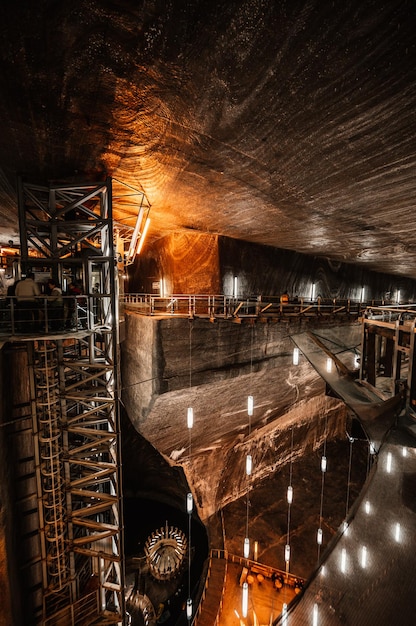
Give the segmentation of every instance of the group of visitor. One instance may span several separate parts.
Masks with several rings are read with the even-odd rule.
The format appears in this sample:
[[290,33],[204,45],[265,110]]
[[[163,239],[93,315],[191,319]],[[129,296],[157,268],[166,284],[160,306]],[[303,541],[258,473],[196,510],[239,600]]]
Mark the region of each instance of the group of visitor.
[[53,278],[49,278],[42,291],[40,284],[35,281],[34,272],[27,272],[26,276],[9,287],[7,296],[13,297],[13,303],[17,328],[18,332],[36,332],[41,330],[54,331],[77,328],[79,322],[77,314],[77,296],[82,295],[82,289],[76,281],[70,282],[66,296],[73,296],[65,299],[60,286]]

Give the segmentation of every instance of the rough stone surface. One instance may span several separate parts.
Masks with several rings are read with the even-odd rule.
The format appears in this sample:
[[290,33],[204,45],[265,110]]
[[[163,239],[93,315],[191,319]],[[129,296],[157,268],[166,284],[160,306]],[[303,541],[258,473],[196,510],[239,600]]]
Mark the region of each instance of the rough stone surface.
[[[289,457],[288,429],[295,423],[300,435],[296,437],[296,455],[302,455],[310,446],[313,450],[322,440],[323,434],[318,425],[324,415],[331,420],[331,438],[345,433],[346,407],[337,400],[326,396],[324,383],[304,358],[297,367],[292,364],[293,345],[285,324],[234,324],[227,322],[212,325],[208,320],[166,319],[147,318],[130,313],[127,317],[127,339],[123,346],[122,358],[124,387],[123,403],[134,427],[148,441],[173,465],[181,465],[194,492],[200,516],[206,520],[226,504],[241,497],[246,489],[243,471],[246,453],[252,452],[254,464],[253,481],[261,481],[272,475],[278,466],[287,462]],[[140,351],[150,352],[158,344],[158,362],[150,377],[148,369],[142,370]],[[345,327],[345,342],[355,346],[359,333],[359,326]],[[195,424],[191,430],[187,428],[187,407],[193,407]],[[254,415],[249,419],[247,413],[247,395],[254,396]],[[133,343],[128,337],[142,338]]]
[[[292,366],[288,328],[282,324],[235,325],[227,322],[216,326],[205,320],[153,319],[127,314],[127,345],[131,336],[140,337],[141,349],[145,349],[147,340],[158,345],[160,358],[151,383],[153,391],[142,395],[140,382],[127,388],[124,403],[131,420],[123,425],[125,485],[127,497],[149,497],[184,508],[185,490],[191,488],[198,513],[207,528],[210,548],[225,548],[232,554],[241,555],[248,524],[252,547],[256,539],[259,543],[259,562],[285,570],[284,551],[288,530],[287,485],[292,484],[295,495],[290,517],[291,572],[306,579],[313,571],[318,560],[317,529],[322,526],[324,537],[320,552],[325,551],[361,490],[369,468],[368,443],[354,432],[355,441],[352,445],[345,433],[353,433],[352,420],[343,403],[325,396],[323,383],[304,358],[298,366]],[[327,344],[338,350],[347,367],[352,367],[342,346],[356,346],[361,328],[354,324],[321,330]],[[123,369],[131,380],[141,370],[136,360],[138,353],[125,345],[123,349]],[[191,435],[186,426],[186,409],[193,405],[195,420]],[[250,390],[255,399],[253,418],[248,421],[246,397]],[[324,453],[328,458],[328,468],[322,489],[321,457]],[[245,473],[246,454],[252,454],[253,470],[249,480]],[[191,387],[189,383],[190,344],[192,369]]]
[[[292,301],[295,297],[310,301],[313,292],[315,299],[320,298],[328,304],[334,299],[361,302],[396,303],[400,291],[400,303],[416,301],[416,280],[400,276],[371,271],[366,267],[334,261],[327,257],[317,257],[223,237],[193,233],[163,237],[135,263],[129,275],[126,287],[130,293],[149,293],[160,296],[160,281],[163,280],[163,294],[222,294],[231,297],[234,293],[234,278],[237,277],[237,294],[239,298],[249,298],[253,301],[260,295],[263,299],[272,296],[277,303],[280,295],[286,291]],[[187,313],[186,301],[182,306],[182,312]]]
[[[2,10],[0,79],[3,87],[0,99],[2,138],[0,149],[0,223],[4,237],[17,236],[15,177],[19,172],[32,181],[96,178],[107,174],[145,191],[152,206],[149,244],[166,234],[189,231],[212,233],[363,265],[381,271],[415,277],[414,177],[416,108],[415,17],[413,2],[400,0],[336,3],[309,0],[205,2],[201,0],[184,2],[74,0],[70,3],[42,0],[35,3],[7,3]],[[133,226],[138,207],[115,206],[117,219]]]

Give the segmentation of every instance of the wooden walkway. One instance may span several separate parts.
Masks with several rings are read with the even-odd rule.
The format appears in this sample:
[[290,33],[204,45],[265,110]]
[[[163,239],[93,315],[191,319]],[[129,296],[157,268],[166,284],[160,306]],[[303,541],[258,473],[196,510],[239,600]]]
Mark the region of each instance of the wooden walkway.
[[193,623],[194,626],[213,626],[220,623],[216,621],[221,611],[223,598],[223,593],[227,572],[227,560],[223,558],[212,558],[211,556],[208,584],[205,590],[203,598],[200,604],[198,613]]
[[[193,626],[228,626],[235,623],[236,618],[241,612],[242,588],[242,572],[253,574],[253,580],[250,584],[250,603],[253,610],[254,605],[260,623],[269,623],[271,614],[277,617],[282,611],[283,603],[289,604],[296,595],[296,585],[304,580],[292,574],[287,575],[281,571],[266,565],[234,555],[222,550],[213,550],[211,553],[205,589],[196,614],[192,622]],[[273,580],[273,574],[277,574],[285,578],[285,582],[280,589],[275,587]],[[256,574],[262,574],[261,578],[256,576]]]

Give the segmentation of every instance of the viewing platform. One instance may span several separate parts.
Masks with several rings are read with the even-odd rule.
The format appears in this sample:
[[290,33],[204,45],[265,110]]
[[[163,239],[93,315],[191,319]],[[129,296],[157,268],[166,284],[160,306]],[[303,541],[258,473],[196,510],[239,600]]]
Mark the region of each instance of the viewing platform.
[[126,309],[148,316],[169,316],[195,318],[207,318],[211,321],[221,319],[239,322],[246,318],[285,319],[314,318],[318,317],[333,318],[346,318],[357,319],[361,316],[368,306],[382,306],[383,302],[360,302],[351,300],[318,298],[314,300],[303,298],[298,298],[282,301],[281,296],[264,296],[260,295],[242,298],[224,295],[179,295],[162,296],[147,294],[124,294],[122,300]]
[[106,315],[111,299],[110,295],[95,294],[91,296],[87,295],[75,296],[62,296],[62,303],[58,306],[53,306],[49,297],[45,296],[38,296],[33,301],[19,302],[15,296],[4,296],[0,298],[0,338],[4,340],[30,339],[31,338],[70,335],[92,331],[97,332],[108,327]]

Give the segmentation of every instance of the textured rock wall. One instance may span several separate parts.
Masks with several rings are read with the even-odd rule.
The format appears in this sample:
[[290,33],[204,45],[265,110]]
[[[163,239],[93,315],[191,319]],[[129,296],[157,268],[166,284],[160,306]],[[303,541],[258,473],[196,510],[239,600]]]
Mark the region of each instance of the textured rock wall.
[[285,291],[291,295],[311,299],[313,283],[316,297],[361,300],[364,286],[364,300],[395,300],[399,289],[401,302],[416,302],[416,281],[408,278],[371,271],[363,267],[321,257],[312,256],[224,237],[187,233],[183,235],[177,234],[164,238],[138,258],[130,276],[128,288],[130,292],[160,293],[151,285],[165,277],[165,294],[199,294],[204,293],[233,295],[233,278],[238,277],[238,297],[246,297],[256,295],[279,295]]
[[158,373],[158,365],[159,359],[157,330],[158,322],[152,318],[125,315],[125,338],[122,344],[122,396],[124,404],[128,407],[130,419],[135,423],[140,421],[146,416],[154,400],[154,395],[159,392],[160,380]]
[[[217,4],[171,2],[168,10],[160,3],[74,1],[58,4],[43,0],[32,6],[4,5],[3,15],[1,79],[9,87],[0,97],[3,140],[0,146],[0,226],[17,225],[15,183],[16,172],[25,172],[31,179],[86,178],[110,174],[137,187],[140,182],[152,206],[149,242],[171,233],[213,232],[245,240],[330,257],[401,274],[414,275],[414,159],[413,130],[415,123],[414,11],[411,3],[395,0],[384,3],[351,1],[339,7],[325,3],[250,0]],[[129,207],[114,197],[115,214],[122,224],[133,225],[138,206]],[[83,76],[95,76],[95,81],[85,83]]]
[[182,467],[173,465],[136,431],[124,410],[121,420],[122,428],[122,452],[123,474],[123,495],[129,498],[137,498],[153,500],[170,505],[184,511],[185,509],[186,494],[189,490]]
[[0,574],[1,601],[0,606],[0,624],[18,626],[29,623],[34,614],[35,597],[36,591],[32,594],[42,580],[38,562],[40,548],[36,534],[39,524],[37,513],[36,483],[34,473],[33,444],[30,409],[28,411],[29,393],[29,384],[27,374],[27,356],[25,344],[8,344],[3,345],[0,355],[1,406],[0,411],[0,471],[2,477],[0,481]]
[[[0,151],[0,219],[10,220],[9,210],[15,207],[14,183],[16,172],[25,172],[34,180],[95,177],[108,173],[136,188],[141,185],[150,200],[152,221],[148,242],[178,231],[213,232],[240,239],[361,264],[383,271],[415,276],[414,171],[415,160],[414,131],[416,120],[415,13],[413,3],[400,0],[352,0],[342,3],[299,0],[155,1],[73,0],[69,2],[39,0],[35,3],[3,3],[2,15],[0,79],[7,88],[0,95],[0,117],[3,123]],[[123,224],[133,224],[138,209],[116,206],[116,214]]]
[[[255,294],[278,295],[287,291],[291,297],[296,296],[310,299],[312,290],[312,284],[315,284],[315,297],[349,299],[360,301],[362,297],[362,288],[365,288],[364,297],[365,301],[395,299],[399,288],[401,302],[416,302],[416,280],[371,271],[362,267],[341,262],[332,261],[328,258],[306,255],[286,250],[257,245],[224,237],[219,237],[219,253],[223,293],[232,293],[232,277],[237,276],[241,297]],[[309,234],[305,231],[306,239]]]
[[[346,415],[345,406],[333,399],[327,398],[323,394],[310,400],[301,402],[282,416],[270,422],[267,426],[255,428],[251,436],[237,435],[234,440],[222,441],[218,439],[212,447],[201,450],[183,459],[183,466],[188,482],[191,486],[197,501],[199,514],[206,522],[225,506],[245,496],[247,489],[247,482],[245,472],[245,464],[246,454],[251,453],[253,460],[253,470],[250,488],[255,491],[257,486],[281,470],[288,462],[291,456],[295,459],[317,449],[321,446],[325,436],[330,440],[345,434]],[[293,424],[294,430],[294,445],[291,451],[291,428]],[[325,431],[325,418],[328,418],[328,429]],[[214,426],[218,427],[218,421],[213,417]]]
[[217,294],[221,292],[221,281],[219,263],[218,236],[199,233],[176,233],[160,240],[142,255],[136,258],[137,259],[129,280],[129,291],[141,293],[158,293],[161,291],[154,285],[163,279],[164,289],[166,294]]
[[[315,446],[322,436],[320,422],[323,416],[335,416],[332,427],[333,434],[345,431],[345,409],[342,403],[326,397],[324,383],[304,358],[298,366],[292,366],[293,345],[286,324],[235,324],[224,322],[212,324],[205,320],[143,318],[136,314],[127,314],[127,336],[122,353],[123,371],[138,377],[141,367],[137,360],[147,351],[147,363],[155,345],[159,346],[157,362],[152,371],[152,382],[147,368],[142,382],[139,377],[130,389],[123,376],[125,388],[123,401],[132,424],[173,465],[178,464],[183,467],[198,503],[200,516],[205,520],[225,503],[240,496],[243,490],[241,464],[246,451],[252,444],[255,449],[256,472],[254,480],[261,480],[287,459],[287,425],[296,422],[302,435],[297,438],[298,453]],[[249,422],[247,414],[247,395],[254,396],[254,412]],[[187,407],[194,407],[194,425],[191,431],[187,427]],[[141,349],[132,349],[130,335],[141,339]],[[141,392],[142,385],[148,392]]]

